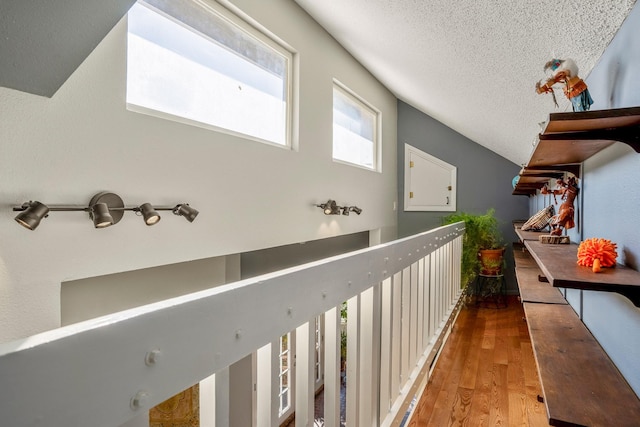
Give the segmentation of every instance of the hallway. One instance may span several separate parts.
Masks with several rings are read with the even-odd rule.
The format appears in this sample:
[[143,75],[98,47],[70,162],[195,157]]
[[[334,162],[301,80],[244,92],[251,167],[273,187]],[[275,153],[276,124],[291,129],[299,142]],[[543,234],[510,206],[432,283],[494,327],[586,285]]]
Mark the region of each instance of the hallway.
[[522,426],[535,427],[548,425],[545,406],[536,399],[542,394],[533,353],[522,306],[516,298],[512,296],[506,309],[477,308],[472,305],[462,309],[442,353],[426,389],[420,398],[414,414],[408,426],[412,427],[475,426]]
[[[471,305],[462,309],[427,386],[419,400],[412,418],[406,427],[419,427],[470,426],[477,427],[512,426],[531,427],[548,426],[545,406],[536,399],[541,392],[536,366],[522,306],[515,297],[510,297],[507,309],[482,308]],[[322,414],[322,392],[316,397],[316,414],[315,427],[324,425]],[[344,406],[344,393],[342,399]]]

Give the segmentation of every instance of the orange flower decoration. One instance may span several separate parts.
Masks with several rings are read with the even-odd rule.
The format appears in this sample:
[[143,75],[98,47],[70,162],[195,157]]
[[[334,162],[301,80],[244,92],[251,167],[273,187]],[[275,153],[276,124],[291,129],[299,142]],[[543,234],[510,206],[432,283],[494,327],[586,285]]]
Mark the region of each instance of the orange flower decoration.
[[601,267],[612,267],[616,265],[617,251],[616,253],[617,245],[606,238],[591,238],[583,241],[579,245],[577,254],[578,258],[577,263],[582,266],[592,267],[594,273],[600,272]]

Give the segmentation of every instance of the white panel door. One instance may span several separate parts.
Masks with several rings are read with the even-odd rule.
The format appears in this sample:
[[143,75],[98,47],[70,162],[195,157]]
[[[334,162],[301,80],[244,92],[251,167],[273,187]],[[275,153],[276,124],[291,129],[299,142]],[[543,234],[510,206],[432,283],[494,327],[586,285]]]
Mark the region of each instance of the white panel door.
[[457,168],[418,149],[405,143],[405,211],[456,211],[456,178]]

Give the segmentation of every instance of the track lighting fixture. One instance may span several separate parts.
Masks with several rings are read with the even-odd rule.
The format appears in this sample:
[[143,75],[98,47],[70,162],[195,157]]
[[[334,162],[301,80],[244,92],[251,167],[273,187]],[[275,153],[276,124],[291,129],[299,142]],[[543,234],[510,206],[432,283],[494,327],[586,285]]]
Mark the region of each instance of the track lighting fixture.
[[357,207],[358,206],[353,206],[349,207],[349,210],[359,215],[362,213],[362,209]]
[[354,212],[358,215],[362,214],[362,209],[356,206],[338,206],[334,200],[330,199],[325,203],[315,205],[316,207],[320,207],[323,211],[325,215],[340,215],[349,216],[350,212]]
[[176,215],[182,216],[190,222],[193,222],[199,212],[185,203],[186,204],[179,204],[173,208],[173,213]]
[[329,199],[326,203],[317,205],[315,206],[322,208],[325,215],[338,215],[340,212],[340,208],[336,203],[334,200]]
[[47,217],[50,211],[79,211],[88,212],[95,228],[106,228],[120,221],[125,211],[132,211],[142,216],[146,225],[153,225],[159,222],[161,218],[157,211],[172,211],[175,215],[185,217],[190,223],[197,217],[198,211],[185,203],[170,207],[155,207],[149,203],[144,203],[139,206],[125,207],[123,200],[116,193],[102,192],[93,196],[88,206],[49,206],[37,201],[26,202],[12,210],[21,212],[14,218],[18,223],[28,229],[35,230],[43,218]]

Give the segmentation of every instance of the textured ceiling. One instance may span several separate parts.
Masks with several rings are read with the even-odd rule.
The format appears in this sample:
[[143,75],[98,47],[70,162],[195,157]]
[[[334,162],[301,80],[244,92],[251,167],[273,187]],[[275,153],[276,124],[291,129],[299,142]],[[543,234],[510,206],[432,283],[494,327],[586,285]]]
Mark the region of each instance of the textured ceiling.
[[400,99],[436,119],[469,138],[517,164],[526,163],[540,128],[538,123],[545,121],[551,112],[572,110],[560,91],[557,97],[560,106],[557,110],[550,95],[536,95],[534,88],[536,82],[546,77],[543,71],[544,64],[553,57],[574,59],[580,69],[580,76],[586,78],[634,5],[635,0],[527,0],[519,2],[507,0],[294,0],[302,7],[374,75]]

